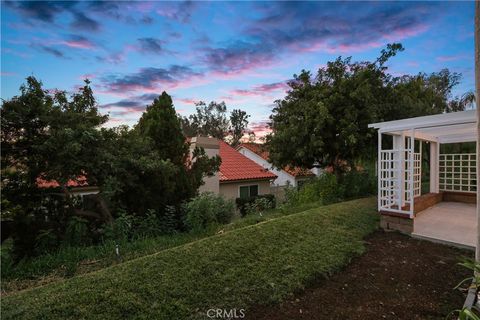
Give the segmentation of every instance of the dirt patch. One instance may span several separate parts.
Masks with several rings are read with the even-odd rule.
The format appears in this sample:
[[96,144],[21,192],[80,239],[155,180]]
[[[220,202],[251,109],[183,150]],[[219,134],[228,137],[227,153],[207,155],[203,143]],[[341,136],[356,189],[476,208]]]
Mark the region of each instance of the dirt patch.
[[246,313],[248,319],[266,319],[270,320],[281,319],[289,320],[294,319],[423,319],[444,319],[449,312],[462,306],[465,298],[464,293],[452,289],[463,279],[470,276],[470,272],[457,264],[463,256],[473,257],[473,252],[464,251],[442,245],[414,239],[397,233],[387,233],[379,231],[367,238],[367,252],[355,260],[344,270],[328,279],[320,282],[287,300],[279,305],[255,308]]

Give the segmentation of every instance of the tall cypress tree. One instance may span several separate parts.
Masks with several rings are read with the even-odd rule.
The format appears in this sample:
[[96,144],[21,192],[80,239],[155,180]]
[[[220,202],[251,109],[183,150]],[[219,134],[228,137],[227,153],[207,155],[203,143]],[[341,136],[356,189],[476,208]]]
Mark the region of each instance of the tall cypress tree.
[[170,159],[171,162],[177,165],[184,165],[188,154],[188,146],[185,142],[185,138],[182,132],[180,122],[176,114],[171,97],[164,91],[159,97],[155,99],[152,105],[148,106],[145,112],[140,119],[136,128],[141,136],[151,139],[156,150],[159,154],[161,158],[165,160]]

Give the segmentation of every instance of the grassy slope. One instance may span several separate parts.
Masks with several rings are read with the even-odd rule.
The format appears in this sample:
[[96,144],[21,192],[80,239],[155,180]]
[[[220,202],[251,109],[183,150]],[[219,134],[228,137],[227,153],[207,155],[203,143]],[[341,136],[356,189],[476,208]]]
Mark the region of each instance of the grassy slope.
[[376,227],[375,200],[368,198],[317,208],[250,226],[166,250],[92,273],[8,296],[2,299],[2,315],[4,319],[17,318],[33,319],[80,318],[115,319],[123,317],[148,318],[190,318],[193,314],[201,317],[209,307],[246,308],[254,304],[275,302],[303,286],[315,278],[328,275],[345,265],[352,257],[362,253],[364,249],[362,238]]
[[[31,288],[74,276],[102,269],[109,266],[118,264],[117,258],[115,254],[115,242],[111,241],[104,244],[87,247],[67,247],[55,252],[37,257],[14,264],[9,256],[9,244],[2,243],[0,254],[1,264],[1,285],[2,293],[10,293],[24,289]],[[320,203],[311,203],[292,207],[284,207],[267,211],[261,217],[257,214],[244,217],[226,225],[212,226],[200,233],[184,233],[139,239],[132,241],[120,243],[120,251],[123,262],[181,245],[214,235],[220,231],[228,231],[287,215],[303,211],[320,206]]]

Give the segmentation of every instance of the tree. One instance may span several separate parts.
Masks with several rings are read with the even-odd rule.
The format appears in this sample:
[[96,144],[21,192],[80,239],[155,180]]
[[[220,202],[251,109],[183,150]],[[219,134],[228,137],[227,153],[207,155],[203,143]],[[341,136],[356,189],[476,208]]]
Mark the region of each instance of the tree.
[[452,112],[463,111],[467,109],[473,109],[475,104],[475,95],[473,91],[471,91],[464,93],[460,98],[456,97],[456,98],[451,100],[448,102],[448,106],[446,112]]
[[[80,90],[69,97],[64,92],[58,91],[52,94],[42,89],[42,84],[31,76],[21,88],[21,94],[3,103],[1,128],[2,146],[2,218],[7,215],[14,220],[14,249],[17,256],[32,255],[53,249],[68,239],[68,226],[77,221],[89,224],[90,240],[99,234],[103,224],[110,224],[122,210],[140,216],[152,209],[161,217],[166,214],[168,205],[180,208],[182,203],[195,195],[205,176],[212,175],[218,168],[221,160],[217,157],[209,158],[203,149],[196,148],[191,151],[184,137],[170,97],[165,92],[153,102],[142,116],[134,130],[123,127],[109,129],[100,127],[109,119],[100,114],[88,80]],[[87,178],[89,185],[96,186],[101,190],[97,195],[89,195],[90,205],[84,205],[71,195],[67,182]],[[37,179],[53,180],[60,184],[58,188],[51,190],[38,189]],[[179,209],[175,223],[177,228],[181,228],[183,218]]]
[[179,207],[182,202],[192,197],[196,194],[199,187],[203,182],[203,177],[212,175],[219,170],[220,160],[218,156],[209,158],[203,149],[197,148],[191,151],[181,129],[180,121],[176,115],[172,100],[167,93],[163,92],[159,98],[155,99],[152,105],[148,106],[135,128],[135,132],[139,139],[144,139],[146,144],[150,143],[153,151],[157,153],[159,161],[155,162],[154,170],[143,171],[139,183],[144,190],[142,195],[132,196],[132,201],[135,205],[130,205],[131,210],[137,206],[137,210],[153,209],[163,212],[167,204]]
[[235,109],[231,111],[230,120],[230,133],[232,137],[231,146],[235,147],[239,144],[240,140],[243,136],[248,125],[248,118],[251,116],[246,114],[246,112],[239,109]]
[[[2,108],[2,190],[8,206],[3,208],[14,220],[17,227],[14,236],[15,251],[20,255],[34,253],[36,243],[42,243],[41,236],[50,242],[58,244],[64,234],[67,223],[74,215],[87,216],[98,218],[104,222],[113,220],[104,202],[99,201],[99,212],[86,212],[77,206],[67,187],[68,181],[84,176],[91,183],[96,180],[92,170],[98,163],[102,148],[102,138],[98,128],[108,118],[99,114],[87,79],[85,86],[68,98],[65,92],[50,93],[42,89],[42,83],[33,77],[29,77],[26,84],[20,88],[21,94],[3,103]],[[63,196],[58,196],[59,191],[53,194],[37,189],[37,179],[54,180],[59,183]],[[100,194],[96,199],[102,199]]]
[[188,117],[183,117],[181,121],[182,127],[185,135],[190,136],[200,135],[201,136],[210,136],[219,139],[223,139],[229,128],[229,121],[226,115],[227,108],[224,102],[219,103],[212,101],[207,105],[205,102],[201,101],[196,104],[196,112]]
[[[435,114],[446,112],[459,108],[460,106],[455,107],[451,100],[452,96],[451,92],[452,88],[458,84],[461,78],[460,74],[451,72],[447,69],[444,69],[439,72],[430,74],[420,73],[416,75],[405,75],[401,77],[390,77],[389,81],[385,83],[385,87],[387,96],[383,97],[383,106],[377,110],[377,121],[387,121],[412,117]],[[464,103],[459,101],[459,105]]]
[[287,84],[291,88],[284,99],[278,100],[270,118],[272,133],[267,138],[267,144],[270,151],[270,158],[275,166],[282,167],[287,165],[309,167],[316,165],[333,167],[336,173],[340,173],[348,167],[353,165],[356,160],[374,154],[375,140],[373,133],[368,127],[369,123],[392,120],[423,115],[440,113],[447,110],[452,87],[458,83],[460,75],[446,70],[428,75],[424,74],[413,76],[394,77],[388,74],[385,63],[404,48],[399,44],[392,44],[382,51],[380,57],[373,62],[352,62],[350,58],[338,58],[319,70],[314,78],[310,72],[304,70]]
[[27,77],[27,84],[20,86],[21,96],[14,96],[11,100],[3,101],[2,106],[1,136],[2,154],[1,160],[3,169],[9,168],[24,176],[25,183],[31,186],[36,185],[36,179],[41,172],[41,163],[36,151],[48,138],[48,127],[54,101],[47,91],[42,89],[42,83],[33,77]]
[[185,142],[185,138],[182,132],[179,119],[177,118],[171,97],[164,91],[159,97],[155,99],[151,105],[147,107],[135,128],[142,137],[150,138],[161,159],[169,160],[176,165],[184,165],[188,154],[188,146]]

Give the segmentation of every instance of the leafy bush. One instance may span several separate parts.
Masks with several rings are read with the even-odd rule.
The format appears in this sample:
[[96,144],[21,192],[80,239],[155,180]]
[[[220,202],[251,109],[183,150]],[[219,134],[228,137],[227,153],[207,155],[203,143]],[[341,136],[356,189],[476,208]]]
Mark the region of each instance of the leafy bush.
[[130,215],[123,211],[122,211],[118,217],[114,221],[111,225],[107,225],[105,229],[105,235],[107,239],[119,241],[127,241],[131,238],[133,230],[135,217],[132,215]]
[[224,199],[223,197],[212,193],[203,193],[185,204],[186,217],[185,222],[186,225],[189,230],[197,231],[202,230],[211,225],[218,224],[225,224],[230,222],[234,213],[234,206],[232,201]]
[[331,204],[342,200],[376,194],[376,176],[368,171],[359,171],[353,170],[340,176],[338,180],[336,175],[326,172],[318,177],[307,182],[300,188],[296,188],[287,186],[285,189],[285,203],[287,207],[296,206],[308,203],[319,202],[323,204]]
[[160,223],[160,221],[155,211],[156,210],[149,209],[145,214],[145,216],[137,218],[136,225],[132,233],[137,237],[143,237],[154,236],[162,233],[162,229]]
[[341,183],[343,190],[343,197],[347,199],[362,196],[372,195],[376,193],[376,188],[377,180],[374,174],[367,171],[359,171],[353,170],[346,173],[342,176]]
[[245,208],[248,215],[249,214],[255,214],[259,213],[260,214],[264,211],[266,210],[275,208],[275,201],[271,201],[269,197],[258,197],[252,202],[247,204]]
[[180,229],[179,224],[179,220],[182,220],[178,217],[183,217],[185,214],[183,206],[177,206],[179,207],[171,206],[166,206],[162,214],[159,219],[160,229],[163,234],[171,234],[176,232]]
[[287,205],[295,206],[296,205],[314,202],[320,202],[323,204],[330,204],[339,201],[343,196],[343,190],[342,186],[338,184],[336,176],[330,173],[323,173],[322,175],[307,182],[300,188],[287,187],[285,190],[285,196]]
[[242,216],[244,216],[248,213],[248,208],[259,199],[266,199],[266,201],[259,200],[257,204],[259,210],[263,210],[273,208],[277,207],[276,206],[276,200],[274,195],[272,194],[266,194],[262,195],[258,195],[253,197],[243,198],[236,198],[236,201],[235,199],[237,209],[239,210]]
[[71,246],[80,246],[90,244],[91,240],[90,234],[88,226],[88,221],[84,219],[73,216],[69,221],[67,225],[64,244]]

